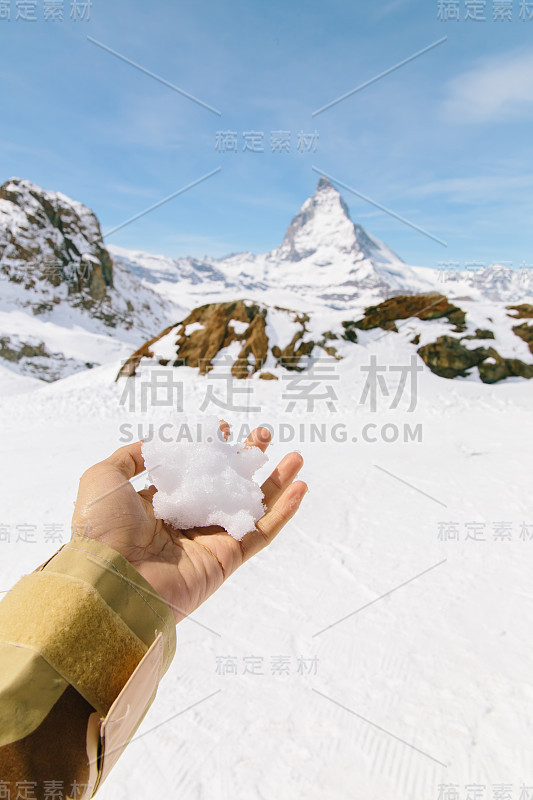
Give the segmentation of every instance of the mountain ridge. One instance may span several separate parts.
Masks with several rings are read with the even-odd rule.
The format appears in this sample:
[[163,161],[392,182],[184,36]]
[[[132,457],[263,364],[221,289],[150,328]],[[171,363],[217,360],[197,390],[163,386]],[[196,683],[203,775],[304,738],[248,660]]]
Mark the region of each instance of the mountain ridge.
[[[503,303],[526,299],[514,276],[502,276],[495,270],[486,270],[480,282],[462,278],[443,287],[435,270],[410,266],[385,245],[352,220],[346,202],[327,178],[320,178],[317,187],[290,222],[280,245],[266,254],[234,253],[223,258],[171,258],[105,245],[97,217],[88,207],[57,192],[46,191],[26,180],[15,177],[0,186],[0,276],[4,281],[0,304],[0,359],[14,372],[53,381],[83,369],[128,358],[152,340],[159,341],[162,329],[175,329],[178,320],[202,318],[209,306],[216,319],[204,336],[195,331],[193,350],[208,352],[215,361],[229,346],[264,356],[270,368],[290,369],[288,356],[298,349],[304,369],[312,363],[311,350],[336,358],[349,344],[373,348],[375,327],[398,333],[400,326],[405,327],[408,347],[429,348],[427,361],[444,373],[469,374],[460,365],[497,364],[494,369],[481,366],[489,380],[496,371],[500,378],[529,373],[528,356],[531,350],[531,326],[528,321],[512,327]],[[431,294],[443,308],[455,308],[456,328],[423,311]],[[249,303],[260,311],[250,333],[231,334],[235,324],[242,325]],[[481,332],[489,329],[495,319],[490,335],[498,340],[490,352],[476,344]],[[241,319],[235,320],[223,309],[242,302]],[[181,359],[176,349],[171,349],[167,363]],[[243,367],[246,373],[257,366],[247,360]],[[300,319],[298,330],[294,330],[293,320]],[[189,348],[182,337],[179,348]]]

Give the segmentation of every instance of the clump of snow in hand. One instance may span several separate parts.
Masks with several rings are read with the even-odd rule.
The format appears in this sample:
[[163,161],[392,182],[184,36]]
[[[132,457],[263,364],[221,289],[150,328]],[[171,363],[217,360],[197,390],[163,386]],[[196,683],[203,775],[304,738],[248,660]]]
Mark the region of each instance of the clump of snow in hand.
[[226,441],[220,429],[220,420],[213,415],[191,422],[183,415],[176,419],[176,436],[165,434],[164,441],[157,437],[142,443],[142,453],[150,482],[157,488],[153,502],[155,516],[180,529],[217,525],[222,526],[234,539],[241,540],[246,533],[254,529],[256,522],[264,515],[263,494],[252,476],[269,458],[257,447]]

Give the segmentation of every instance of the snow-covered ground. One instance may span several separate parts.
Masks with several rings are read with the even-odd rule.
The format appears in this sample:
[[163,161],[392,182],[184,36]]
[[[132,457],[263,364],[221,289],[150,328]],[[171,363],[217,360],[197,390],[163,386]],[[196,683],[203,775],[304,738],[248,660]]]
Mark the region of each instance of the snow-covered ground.
[[[493,786],[513,784],[512,800],[518,800],[521,782],[533,787],[533,666],[531,652],[533,513],[530,497],[533,447],[530,383],[516,378],[490,387],[474,379],[446,381],[423,368],[412,396],[408,386],[393,410],[400,372],[383,373],[390,394],[376,393],[376,412],[363,398],[366,375],[360,368],[373,351],[387,365],[407,363],[398,334],[368,331],[381,340],[368,348],[364,362],[356,346],[325,380],[336,396],[330,409],[320,400],[311,411],[300,398],[290,413],[290,381],[246,381],[254,395],[236,402],[262,411],[236,413],[209,405],[205,413],[219,413],[237,427],[268,422],[275,428],[266,473],[290,449],[299,449],[306,459],[302,475],[311,488],[298,514],[269,549],[243,567],[204,606],[179,625],[177,655],[142,726],[101,791],[101,798],[162,797],[268,800],[384,800],[436,800],[448,797],[439,786],[457,785],[460,798],[466,797],[465,784],[485,785],[485,797],[493,799]],[[19,577],[41,563],[66,540],[79,476],[88,466],[165,419],[169,408],[141,411],[142,387],[150,387],[148,371],[132,384],[113,382],[121,360],[48,384],[2,371],[2,507],[0,553],[0,589],[7,590]],[[196,412],[204,400],[210,379],[184,367],[175,373],[183,389],[185,411]],[[312,430],[326,441],[312,441]]]

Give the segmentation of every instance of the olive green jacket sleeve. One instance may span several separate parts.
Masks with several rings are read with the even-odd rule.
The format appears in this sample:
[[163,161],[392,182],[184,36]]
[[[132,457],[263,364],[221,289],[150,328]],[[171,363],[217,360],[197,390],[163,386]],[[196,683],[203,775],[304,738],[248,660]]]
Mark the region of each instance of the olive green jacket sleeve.
[[[166,602],[123,556],[109,546],[90,538],[74,538],[35,571],[22,577],[0,602],[0,795],[91,799],[134,734],[155,698],[158,684],[171,663],[176,647],[175,617]],[[31,786],[32,794],[20,795],[20,785]]]

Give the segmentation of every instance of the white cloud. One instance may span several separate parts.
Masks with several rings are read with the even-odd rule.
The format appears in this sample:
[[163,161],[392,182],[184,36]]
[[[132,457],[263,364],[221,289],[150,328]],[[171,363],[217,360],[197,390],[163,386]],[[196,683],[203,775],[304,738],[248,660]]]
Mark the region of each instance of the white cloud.
[[444,101],[443,113],[450,122],[476,123],[506,121],[533,114],[533,53],[501,54],[487,59],[478,66],[452,79],[448,85],[448,94]]
[[406,190],[406,194],[418,197],[441,196],[447,196],[452,202],[486,204],[501,202],[504,197],[507,203],[510,199],[519,200],[530,199],[533,191],[533,174],[529,173],[521,175],[507,176],[503,175],[499,176],[485,175],[437,180]]

